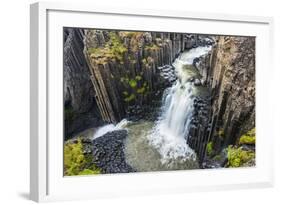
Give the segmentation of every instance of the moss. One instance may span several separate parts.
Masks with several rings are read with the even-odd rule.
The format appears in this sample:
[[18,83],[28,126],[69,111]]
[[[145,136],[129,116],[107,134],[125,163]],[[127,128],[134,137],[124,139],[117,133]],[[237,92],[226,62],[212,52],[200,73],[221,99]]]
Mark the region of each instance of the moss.
[[142,94],[145,93],[146,89],[146,87],[140,87],[142,88],[138,88],[137,91],[138,94]]
[[141,76],[138,75],[134,78],[138,81],[142,80],[142,76]]
[[247,163],[251,160],[255,158],[255,153],[252,151],[248,151],[242,150],[242,147],[237,148],[230,145],[227,149],[228,164],[226,165],[229,167],[240,167]]
[[248,136],[246,135],[242,135],[240,139],[239,140],[239,144],[255,144],[255,137]]
[[221,129],[218,131],[218,135],[220,138],[224,138],[225,134],[224,135],[224,131],[225,130]]
[[127,91],[123,91],[123,95],[126,96],[128,96],[129,95]]
[[86,169],[82,170],[82,171],[77,174],[79,175],[87,175],[100,174],[100,171],[99,170],[95,170]]
[[123,44],[123,43],[118,35],[114,32],[110,32],[109,34],[110,38],[109,40],[104,47],[94,48],[88,48],[88,52],[90,53],[90,57],[94,59],[97,64],[103,64],[107,62],[109,60],[116,60],[120,62],[122,65],[123,61],[124,55],[128,50]]
[[[90,174],[90,171],[87,170],[91,170],[91,174],[96,174],[100,173],[100,169],[98,168],[94,165],[88,160],[87,159],[83,153],[83,147],[80,137],[75,143],[71,143],[69,142],[65,143],[64,148],[64,174],[68,176],[86,174],[86,173]],[[87,166],[89,163],[92,169],[89,169]]]
[[255,132],[255,128],[253,128],[253,129],[249,131],[245,134],[241,136],[239,140],[239,144],[255,144],[255,138],[256,140]]
[[148,50],[152,50],[153,51],[158,50],[161,48],[157,45],[155,44],[152,44],[145,46],[145,49]]
[[129,82],[130,87],[132,88],[136,88],[137,86],[137,81],[134,79],[130,79]]
[[207,155],[210,156],[212,155],[214,151],[213,150],[213,142],[209,142],[206,147]]
[[142,64],[146,65],[147,63],[147,59],[145,58],[142,59]]
[[129,102],[130,102],[136,98],[135,94],[131,94],[131,95],[125,98],[124,101]]
[[224,130],[221,128],[215,132],[215,135],[221,139],[224,139],[225,135]]

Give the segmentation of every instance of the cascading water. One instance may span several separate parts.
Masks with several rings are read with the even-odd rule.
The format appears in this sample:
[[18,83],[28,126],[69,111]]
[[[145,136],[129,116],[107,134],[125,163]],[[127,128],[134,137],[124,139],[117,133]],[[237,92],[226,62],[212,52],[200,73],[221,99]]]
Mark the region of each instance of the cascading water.
[[189,133],[189,126],[192,119],[194,108],[193,106],[194,102],[194,86],[190,79],[195,75],[187,71],[188,67],[192,66],[194,59],[207,53],[212,47],[197,47],[181,54],[179,58],[177,58],[173,64],[178,79],[172,87],[165,90],[163,97],[162,113],[152,131],[148,136],[148,139],[151,145],[155,147],[160,153],[162,157],[161,162],[169,164],[172,163],[173,159],[178,159],[182,161],[191,160],[196,160],[196,154],[188,145],[186,141]]
[[117,130],[124,129],[129,123],[129,121],[125,119],[121,120],[118,124],[114,125],[115,124],[109,124],[101,127],[94,133],[93,138],[94,139],[95,139],[102,136],[107,133],[110,132]]

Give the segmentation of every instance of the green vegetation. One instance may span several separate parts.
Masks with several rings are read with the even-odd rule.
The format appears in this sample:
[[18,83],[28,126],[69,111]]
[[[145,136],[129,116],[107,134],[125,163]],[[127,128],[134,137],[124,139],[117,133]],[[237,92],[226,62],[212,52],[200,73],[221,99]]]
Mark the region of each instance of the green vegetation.
[[88,51],[90,53],[90,57],[94,59],[96,63],[101,64],[107,63],[105,62],[110,59],[119,61],[121,64],[123,63],[124,55],[127,51],[127,49],[123,44],[123,43],[118,35],[114,32],[111,32],[109,33],[110,39],[106,44],[104,47],[93,48],[89,48]]
[[153,43],[152,44],[145,46],[145,50],[149,50],[154,51],[158,50],[161,48],[159,46]]
[[239,140],[239,144],[255,144],[255,137],[256,139],[255,132],[255,128],[253,128],[253,129],[249,131],[245,134],[241,136]]
[[135,78],[123,77],[120,78],[120,81],[124,86],[127,90],[122,92],[124,96],[124,101],[126,102],[130,102],[134,100],[137,100],[137,97],[141,96],[146,95],[149,90],[149,87],[147,82],[145,81],[143,81],[143,77],[139,75],[138,74]]
[[125,98],[124,99],[125,102],[129,102],[135,99],[136,98],[135,94],[131,94],[131,95]]
[[83,153],[83,145],[80,138],[79,140],[78,138],[77,142],[66,142],[64,146],[64,174],[68,176],[77,175],[99,174],[101,170],[95,166],[95,165],[90,162],[90,158],[87,158]]
[[79,175],[87,175],[100,174],[100,171],[99,170],[95,170],[85,169],[83,171],[79,172]]
[[138,75],[134,78],[138,81],[142,80],[142,76],[141,76]]
[[213,142],[209,142],[206,147],[207,155],[210,156],[212,155],[214,151],[213,148]]
[[217,134],[219,138],[220,137],[222,140],[224,138],[225,134],[224,135],[224,130],[222,129],[220,129]]
[[131,79],[129,80],[129,84],[132,88],[136,88],[137,86],[137,81],[135,79]]
[[240,167],[244,165],[242,164],[245,164],[251,160],[255,158],[255,153],[252,151],[248,151],[242,150],[242,147],[240,147],[238,148],[231,145],[227,148],[228,166],[229,167]]

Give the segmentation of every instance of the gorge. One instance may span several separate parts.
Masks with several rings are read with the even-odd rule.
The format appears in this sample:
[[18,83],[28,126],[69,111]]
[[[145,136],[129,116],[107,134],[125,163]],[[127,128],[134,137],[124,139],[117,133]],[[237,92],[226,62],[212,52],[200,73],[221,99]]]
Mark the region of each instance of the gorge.
[[[66,175],[72,175],[102,173],[120,173],[146,171],[158,171],[188,169],[255,166],[255,37],[220,36],[197,34],[190,34],[151,32],[137,32],[71,28],[64,28],[64,115],[65,161],[70,162],[64,165]],[[80,157],[84,157],[81,163],[71,163]],[[75,146],[81,149],[78,153],[73,151]]]

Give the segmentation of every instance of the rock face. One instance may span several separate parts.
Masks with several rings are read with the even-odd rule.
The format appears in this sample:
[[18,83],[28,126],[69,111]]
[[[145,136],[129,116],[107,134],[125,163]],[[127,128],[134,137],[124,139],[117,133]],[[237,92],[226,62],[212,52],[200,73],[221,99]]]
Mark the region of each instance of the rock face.
[[[255,127],[255,38],[245,37],[220,37],[216,51],[213,57],[212,73],[208,79],[208,83],[212,89],[213,100],[212,105],[212,130],[218,133],[221,129],[220,137],[213,133],[215,145],[219,145],[221,143],[225,146],[231,144],[235,144],[239,136],[244,133]],[[223,140],[218,139],[223,137]]]
[[224,148],[231,144],[235,145],[240,136],[244,133],[255,127],[255,39],[250,37],[224,37],[222,36],[217,38],[217,43],[211,54],[200,60],[196,64],[198,70],[202,76],[202,80],[204,84],[211,89],[211,95],[210,108],[208,112],[209,123],[201,123],[201,128],[196,127],[197,138],[200,142],[198,142],[203,147],[196,151],[200,152],[201,160],[205,157],[206,143],[212,141],[215,153],[219,153]]
[[92,124],[100,124],[100,115],[98,110],[94,108],[96,103],[94,97],[94,92],[90,78],[90,74],[88,66],[83,52],[84,46],[83,41],[84,35],[83,30],[78,29],[64,28],[64,62],[63,68],[64,84],[64,95],[65,117],[65,137],[68,137],[74,133]]
[[154,92],[163,87],[164,79],[159,75],[158,66],[162,66],[167,64],[171,64],[176,55],[184,49],[183,36],[179,34],[169,34],[145,32],[122,32],[86,30],[85,43],[85,52],[90,68],[92,82],[96,93],[95,97],[103,120],[109,122],[115,123],[125,117],[128,117],[128,109],[130,105],[141,106],[146,104],[156,97]]
[[[170,33],[142,32],[125,32],[86,30],[84,43],[85,47],[84,52],[88,62],[91,74],[92,83],[96,93],[95,97],[103,120],[107,122],[111,122],[116,123],[125,117],[130,119],[130,114],[135,114],[130,112],[130,108],[132,105],[146,108],[147,104],[161,99],[161,93],[167,86],[167,82],[171,83],[176,79],[173,75],[172,70],[168,68],[179,53],[186,49],[198,46],[202,44],[212,44],[214,40],[204,37],[193,35]],[[167,68],[170,73],[166,72]],[[139,112],[147,112],[147,110]]]
[[93,163],[99,167],[102,171],[102,173],[123,173],[134,172],[134,170],[127,164],[125,160],[124,147],[124,140],[126,139],[127,135],[127,131],[125,130],[117,130],[119,131],[115,131],[107,133],[101,137],[98,138],[94,140],[93,141],[91,148],[93,151]]

